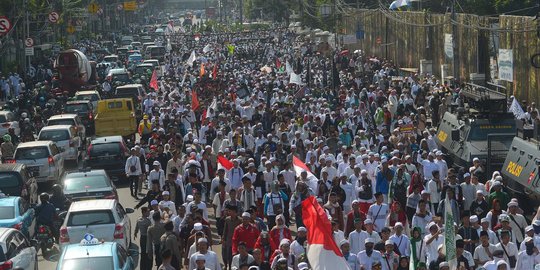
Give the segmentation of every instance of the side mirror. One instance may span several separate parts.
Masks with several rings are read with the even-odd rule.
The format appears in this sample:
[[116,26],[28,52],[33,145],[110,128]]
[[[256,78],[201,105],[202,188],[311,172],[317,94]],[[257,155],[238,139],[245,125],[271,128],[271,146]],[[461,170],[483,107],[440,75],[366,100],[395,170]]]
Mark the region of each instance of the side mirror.
[[135,212],[133,208],[126,208],[125,210],[127,214],[130,214]]
[[458,129],[453,129],[451,133],[451,139],[454,141],[460,141],[460,130]]

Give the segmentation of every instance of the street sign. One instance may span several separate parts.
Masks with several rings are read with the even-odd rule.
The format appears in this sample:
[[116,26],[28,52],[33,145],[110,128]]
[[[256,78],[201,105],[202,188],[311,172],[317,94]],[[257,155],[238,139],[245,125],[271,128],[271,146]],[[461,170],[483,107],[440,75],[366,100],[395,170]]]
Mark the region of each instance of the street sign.
[[73,25],[69,25],[67,28],[67,32],[70,34],[73,34],[75,31],[76,30],[74,26]]
[[135,1],[127,1],[129,2],[124,2],[123,5],[123,9],[126,11],[136,11],[138,6],[137,7],[137,2]]
[[25,39],[25,46],[28,47],[33,47],[34,43],[33,39],[29,37]]
[[28,47],[26,48],[25,49],[25,56],[34,56],[34,47]]
[[93,14],[94,14],[98,11],[99,7],[100,6],[95,3],[90,3],[88,7],[88,11]]
[[58,13],[53,11],[48,14],[48,21],[51,23],[57,23],[59,20],[59,15]]
[[0,35],[1,35],[5,34],[9,32],[12,26],[11,22],[10,21],[7,17],[3,16],[0,16]]

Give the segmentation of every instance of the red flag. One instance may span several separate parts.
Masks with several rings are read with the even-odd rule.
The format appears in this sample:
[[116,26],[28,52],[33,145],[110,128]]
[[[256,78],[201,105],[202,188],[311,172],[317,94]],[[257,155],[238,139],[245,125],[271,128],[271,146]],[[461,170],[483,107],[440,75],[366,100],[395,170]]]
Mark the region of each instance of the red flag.
[[220,156],[217,156],[217,161],[227,170],[229,170],[233,168],[234,167],[233,163],[223,156],[222,155],[218,155]]
[[217,73],[218,63],[214,64],[214,66],[212,72],[212,78],[215,80],[217,77]]
[[313,269],[321,270],[340,269],[350,269],[350,268],[337,244],[334,241],[331,223],[324,209],[319,204],[314,196],[310,196],[302,202],[302,219],[308,231],[307,239],[309,246],[307,253],[308,259]]
[[197,110],[197,109],[200,105],[200,104],[198,100],[197,94],[195,90],[192,90],[191,99],[191,106],[193,111]]
[[205,68],[204,63],[201,63],[200,72],[200,77],[202,78],[204,76],[205,72]]
[[279,69],[280,69],[281,65],[281,62],[279,58],[276,58],[276,68]]
[[156,91],[158,91],[159,87],[158,86],[157,78],[157,74],[155,70],[154,70],[152,74],[152,75],[149,86],[151,87],[149,88],[153,88]]
[[206,120],[207,116],[207,110],[203,110],[203,112],[201,116],[201,122],[205,122],[203,121]]

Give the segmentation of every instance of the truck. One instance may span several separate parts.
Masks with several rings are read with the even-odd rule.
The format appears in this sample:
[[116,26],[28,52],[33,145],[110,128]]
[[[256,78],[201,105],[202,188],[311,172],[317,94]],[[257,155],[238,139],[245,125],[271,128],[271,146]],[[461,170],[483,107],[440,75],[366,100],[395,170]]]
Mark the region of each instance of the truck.
[[452,104],[449,109],[444,115],[439,125],[435,140],[439,148],[446,154],[449,165],[459,168],[467,168],[471,166],[474,158],[479,158],[486,167],[489,176],[493,171],[501,169],[516,131],[516,122],[513,114],[508,112],[506,94],[480,85],[467,83],[460,93],[463,104]]
[[94,120],[95,126],[95,133],[97,137],[108,136],[115,136],[119,135],[132,142],[135,142],[135,136],[137,129],[137,124],[134,105],[132,98],[115,98],[98,101],[97,112]]
[[55,95],[61,95],[66,91],[71,97],[76,91],[94,88],[97,83],[96,61],[89,61],[85,54],[80,51],[74,49],[70,49],[60,52],[54,63],[54,67],[57,74],[53,80],[53,86],[52,90]]

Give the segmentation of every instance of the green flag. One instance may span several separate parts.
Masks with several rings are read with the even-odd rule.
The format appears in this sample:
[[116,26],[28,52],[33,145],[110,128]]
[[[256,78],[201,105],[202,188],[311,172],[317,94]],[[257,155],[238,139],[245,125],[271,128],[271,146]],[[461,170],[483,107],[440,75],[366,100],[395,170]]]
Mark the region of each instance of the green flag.
[[444,242],[446,254],[446,259],[450,266],[450,269],[456,269],[457,264],[456,255],[455,231],[454,222],[456,217],[453,216],[451,201],[448,197],[445,200],[445,212],[444,216],[445,232],[444,231],[445,237]]

